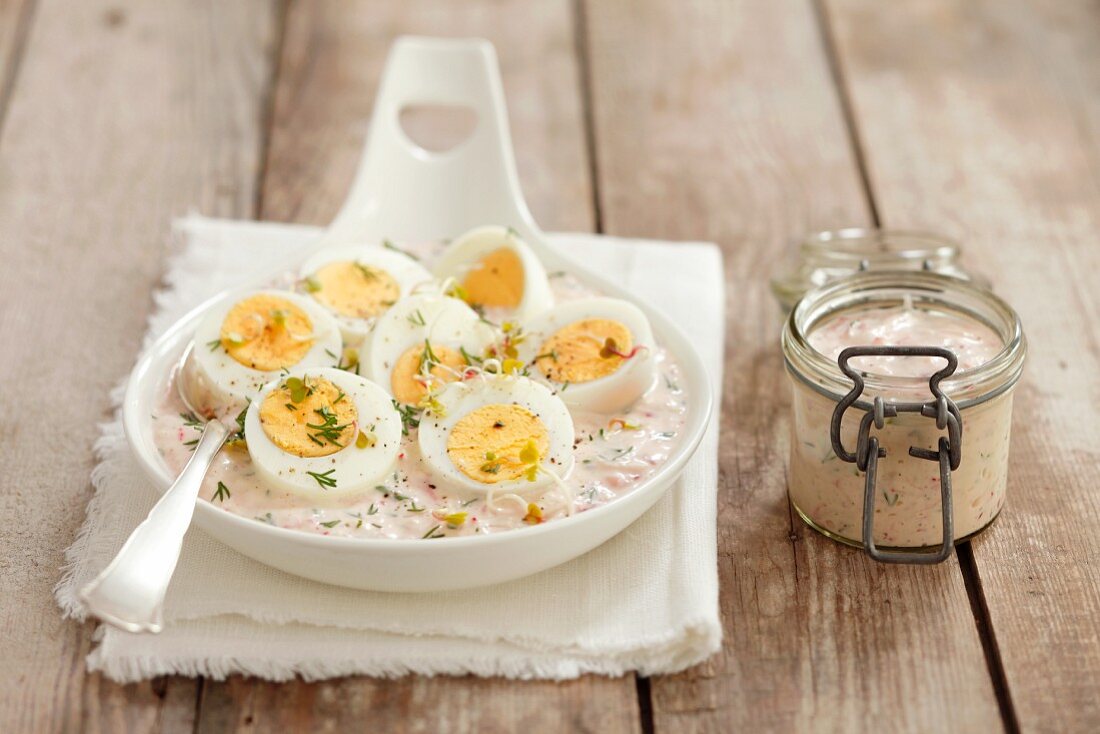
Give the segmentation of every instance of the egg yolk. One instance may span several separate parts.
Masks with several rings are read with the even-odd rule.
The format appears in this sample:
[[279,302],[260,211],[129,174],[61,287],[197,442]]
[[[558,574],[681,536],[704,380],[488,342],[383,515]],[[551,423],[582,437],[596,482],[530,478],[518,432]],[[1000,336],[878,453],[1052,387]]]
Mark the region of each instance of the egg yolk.
[[520,453],[529,442],[533,440],[540,456],[545,456],[549,447],[549,436],[547,428],[540,419],[524,407],[518,405],[490,404],[477,409],[462,417],[452,429],[447,441],[448,456],[461,473],[478,482],[491,484],[518,479],[524,475],[528,467],[520,460]]
[[358,413],[353,401],[326,378],[306,378],[293,388],[287,382],[270,392],[260,407],[259,419],[265,433],[274,444],[284,451],[299,457],[312,458],[332,455],[346,446],[356,438]]
[[471,304],[492,307],[516,308],[520,303],[524,293],[524,269],[520,258],[515,251],[509,248],[499,248],[484,256],[469,272],[462,284],[466,292],[466,300]]
[[229,311],[222,323],[220,333],[221,345],[234,360],[247,367],[263,371],[273,371],[293,366],[306,356],[313,344],[312,333],[313,325],[306,313],[294,303],[286,299],[266,294],[257,294],[236,303]]
[[425,397],[428,391],[423,379],[424,370],[428,371],[433,378],[433,386],[454,381],[460,378],[468,363],[459,351],[445,346],[431,345],[430,352],[426,343],[409,348],[397,359],[391,374],[392,394],[397,401],[404,404],[417,404]]
[[[633,347],[631,332],[625,325],[617,321],[605,319],[584,319],[572,323],[559,330],[543,343],[535,360],[535,364],[548,379],[558,382],[582,383],[604,377],[615,372],[624,361],[622,354],[629,354]],[[610,339],[614,341],[616,354],[607,354],[605,347]]]
[[309,289],[316,300],[338,314],[353,318],[368,318],[379,315],[395,303],[400,295],[400,288],[396,280],[385,270],[362,263],[351,261],[337,261],[326,264],[315,272],[309,281]]

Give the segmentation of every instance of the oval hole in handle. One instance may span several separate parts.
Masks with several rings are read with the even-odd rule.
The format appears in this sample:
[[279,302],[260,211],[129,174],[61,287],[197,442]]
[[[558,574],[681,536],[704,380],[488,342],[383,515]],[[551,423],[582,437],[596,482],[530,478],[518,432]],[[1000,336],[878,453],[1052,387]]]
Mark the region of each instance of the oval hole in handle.
[[469,139],[477,128],[479,114],[470,106],[458,105],[409,104],[401,108],[398,114],[399,123],[402,131],[409,140],[423,150],[433,154],[440,154],[453,150]]

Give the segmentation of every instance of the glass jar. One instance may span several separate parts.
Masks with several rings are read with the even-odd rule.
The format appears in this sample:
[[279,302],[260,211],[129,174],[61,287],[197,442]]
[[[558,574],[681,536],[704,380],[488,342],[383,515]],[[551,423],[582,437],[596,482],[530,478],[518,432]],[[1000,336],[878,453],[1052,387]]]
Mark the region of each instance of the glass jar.
[[[789,479],[789,497],[798,514],[813,528],[841,542],[863,546],[876,560],[921,563],[940,562],[949,556],[954,542],[974,535],[992,523],[1003,506],[1006,486],[1013,389],[1021,374],[1027,349],[1021,323],[1014,309],[990,291],[960,278],[918,270],[857,273],[806,294],[789,315],[782,334],[782,347],[793,390]],[[892,308],[924,310],[923,316],[947,319],[936,323],[984,324],[1000,339],[1001,349],[981,364],[955,372],[954,359],[967,355],[945,348],[944,334],[924,339],[932,344],[849,344],[835,361],[811,345],[810,336],[818,326],[839,315],[870,320]],[[929,374],[916,377],[868,373],[847,362],[867,356],[925,357]]]
[[963,269],[960,263],[961,247],[957,242],[946,237],[928,232],[866,228],[848,228],[839,230],[817,232],[800,242],[796,260],[781,274],[771,279],[771,288],[784,314],[788,313],[797,301],[808,291],[860,271],[881,270],[924,270],[971,280],[984,287],[989,288],[988,281]]

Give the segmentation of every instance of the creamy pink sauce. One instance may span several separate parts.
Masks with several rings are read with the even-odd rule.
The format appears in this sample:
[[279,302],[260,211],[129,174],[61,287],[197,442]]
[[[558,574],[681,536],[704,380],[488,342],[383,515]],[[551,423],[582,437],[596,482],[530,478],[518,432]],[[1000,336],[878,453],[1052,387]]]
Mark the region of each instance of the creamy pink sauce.
[[[896,345],[901,346],[941,346],[952,350],[958,358],[957,372],[971,369],[990,361],[1003,347],[1003,342],[993,329],[984,323],[955,312],[935,311],[904,304],[838,313],[817,326],[808,336],[809,343],[817,350],[835,361],[844,348],[855,345],[866,346]],[[917,377],[929,376],[944,366],[944,360],[934,357],[867,356],[853,360],[853,365],[866,372],[884,376]]]
[[[512,503],[497,502],[491,510],[483,497],[438,485],[425,469],[413,427],[403,439],[395,472],[383,483],[361,495],[334,501],[309,501],[298,495],[266,486],[254,470],[246,449],[223,448],[204,481],[200,497],[227,511],[279,527],[332,536],[372,538],[419,539],[494,533],[528,526],[522,511]],[[680,444],[686,421],[687,404],[679,367],[663,347],[654,347],[658,371],[657,383],[629,410],[608,416],[570,408],[575,425],[574,468],[565,480],[574,492],[572,512],[581,512],[613,502],[655,474]],[[201,428],[189,420],[172,375],[163,387],[162,398],[153,416],[155,442],[168,467],[179,473],[189,458]],[[556,303],[596,294],[569,274],[550,273],[550,280]],[[543,510],[542,523],[567,516],[559,490],[552,488],[528,498]],[[440,252],[440,245],[411,246],[407,249],[427,261]],[[459,512],[467,513],[466,521],[455,528],[442,517]],[[623,428],[614,418],[638,428]],[[218,492],[220,482],[228,491]]]
[[[794,385],[789,494],[796,509],[811,523],[846,540],[861,542],[864,476],[853,464],[840,461],[830,446],[829,425],[835,403],[796,380]],[[935,449],[942,432],[931,419],[908,413],[889,419],[882,431],[873,431],[888,454],[879,463],[873,539],[878,545],[911,548],[938,545],[943,537],[937,464],[908,456],[910,445]],[[815,328],[808,337],[813,348],[834,359],[844,347],[859,345],[920,345],[943,346],[953,350],[959,358],[959,373],[989,362],[1004,347],[1001,339],[988,325],[957,312],[927,310],[906,305],[855,309],[834,315]],[[955,539],[967,536],[990,524],[1004,504],[1012,404],[1010,392],[989,401],[963,410],[963,460],[952,476]],[[944,365],[939,358],[864,357],[854,362],[859,368],[876,375],[925,378]],[[846,446],[854,450],[860,411],[852,409],[847,412],[841,432]],[[927,393],[927,383],[913,387]]]

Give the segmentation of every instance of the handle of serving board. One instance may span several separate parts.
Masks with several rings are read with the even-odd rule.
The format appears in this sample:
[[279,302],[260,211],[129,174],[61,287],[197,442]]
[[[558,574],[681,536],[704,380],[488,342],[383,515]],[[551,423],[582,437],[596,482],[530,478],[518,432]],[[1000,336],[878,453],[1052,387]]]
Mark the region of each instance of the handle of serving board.
[[[383,239],[428,240],[450,238],[470,228],[490,223],[512,226],[524,234],[536,237],[540,234],[528,210],[518,182],[497,59],[493,46],[485,40],[402,37],[395,42],[387,59],[361,164],[346,202],[329,229],[328,243]],[[409,105],[436,105],[468,107],[478,116],[475,129],[468,138],[451,150],[437,153],[424,150],[407,137],[400,124],[400,111]]]

